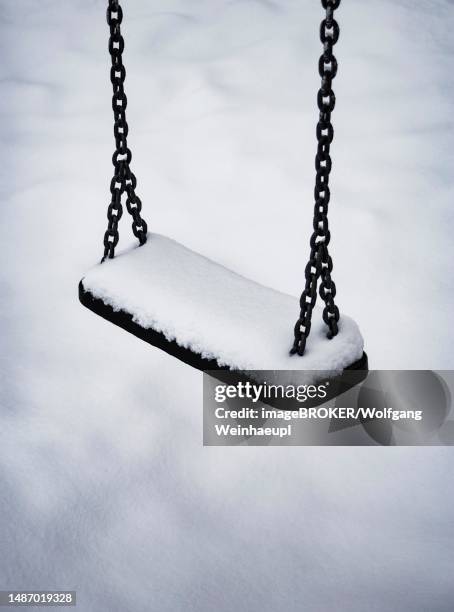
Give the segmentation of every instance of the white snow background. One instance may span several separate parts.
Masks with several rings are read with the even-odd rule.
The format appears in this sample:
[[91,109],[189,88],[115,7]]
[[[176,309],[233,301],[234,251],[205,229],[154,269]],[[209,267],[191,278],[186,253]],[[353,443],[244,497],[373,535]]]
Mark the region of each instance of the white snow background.
[[[113,147],[105,2],[98,0],[0,0],[1,93],[1,243],[0,582],[3,589],[77,589],[79,610],[86,612],[329,611],[451,611],[454,607],[453,499],[452,452],[450,448],[202,448],[202,375],[98,318],[77,303],[77,281],[101,256]],[[170,236],[257,281],[296,296],[302,287],[311,226],[318,75],[320,4],[306,0],[128,0],[125,11],[128,117],[134,170],[150,229]],[[360,324],[372,368],[453,368],[453,180],[454,2],[445,0],[344,0],[338,14],[342,34],[335,51],[339,61],[330,219],[339,306]],[[122,245],[132,244],[127,213],[121,221]]]

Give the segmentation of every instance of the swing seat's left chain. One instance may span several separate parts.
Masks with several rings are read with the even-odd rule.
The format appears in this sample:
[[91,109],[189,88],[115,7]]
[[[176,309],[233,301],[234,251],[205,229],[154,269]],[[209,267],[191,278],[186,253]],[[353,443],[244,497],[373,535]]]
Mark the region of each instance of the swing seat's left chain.
[[108,226],[104,236],[104,252],[103,261],[107,258],[113,258],[119,239],[118,225],[123,213],[122,200],[123,193],[127,193],[126,206],[128,212],[133,218],[132,227],[133,233],[138,239],[141,245],[145,244],[147,237],[147,224],[141,216],[142,202],[135,192],[137,181],[130,167],[132,155],[127,143],[128,127],[126,116],[127,99],[124,89],[124,83],[126,76],[126,72],[122,59],[122,55],[124,48],[124,40],[122,36],[120,27],[123,16],[122,8],[117,0],[109,0],[107,11],[107,22],[110,28],[109,49],[112,63],[110,78],[113,87],[112,106],[114,117],[114,133],[116,149],[112,157],[114,168],[114,174],[110,184],[111,200],[107,212]]

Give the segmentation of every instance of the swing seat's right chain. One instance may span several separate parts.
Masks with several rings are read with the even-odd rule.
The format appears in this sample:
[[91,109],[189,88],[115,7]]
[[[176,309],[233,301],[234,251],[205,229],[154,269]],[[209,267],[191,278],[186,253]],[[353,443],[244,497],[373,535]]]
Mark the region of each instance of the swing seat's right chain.
[[324,302],[323,319],[329,329],[328,338],[334,337],[338,332],[339,310],[335,304],[336,286],[330,275],[334,265],[327,249],[331,238],[328,222],[328,207],[330,199],[329,180],[332,164],[330,148],[335,133],[330,118],[335,106],[335,95],[332,89],[332,82],[337,73],[337,61],[333,53],[333,46],[337,43],[339,36],[339,27],[333,12],[340,6],[340,0],[321,0],[326,15],[320,26],[320,38],[323,45],[323,53],[319,60],[319,72],[321,79],[321,86],[317,95],[317,103],[319,110],[319,119],[316,130],[318,144],[315,161],[316,175],[314,194],[315,199],[313,225],[313,232],[310,242],[310,254],[309,261],[305,269],[305,287],[300,298],[300,315],[295,324],[294,331],[294,342],[290,353],[303,355],[311,327],[312,312],[317,299],[317,285],[320,278],[320,296]]

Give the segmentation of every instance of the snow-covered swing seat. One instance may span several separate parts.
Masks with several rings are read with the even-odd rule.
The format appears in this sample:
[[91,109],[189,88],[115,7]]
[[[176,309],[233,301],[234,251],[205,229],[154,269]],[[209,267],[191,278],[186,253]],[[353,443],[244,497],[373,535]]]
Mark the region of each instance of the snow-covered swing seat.
[[[336,289],[331,277],[332,261],[328,251],[329,235],[327,215],[329,198],[328,180],[331,167],[330,146],[333,136],[331,117],[335,98],[330,86],[338,68],[332,49],[340,32],[333,15],[341,0],[321,0],[327,14],[321,25],[321,38],[325,48],[319,66],[322,82],[318,97],[320,116],[317,128],[318,145],[316,161],[317,172],[315,194],[314,225],[309,260],[305,272],[305,288],[300,299],[271,289],[246,278],[164,236],[148,232],[146,222],[141,216],[141,202],[135,192],[136,179],[130,168],[131,152],[127,145],[126,98],[124,91],[125,70],[122,61],[124,42],[120,32],[122,10],[118,0],[108,0],[107,19],[110,29],[109,48],[112,60],[111,79],[113,87],[116,151],[113,156],[115,171],[111,184],[112,199],[108,211],[109,224],[104,237],[104,256],[102,262],[90,270],[79,284],[79,301],[97,314],[190,365],[202,370],[307,370],[309,383],[311,371],[329,371],[334,376],[345,370],[368,370],[367,357],[363,349],[363,339],[356,323],[345,315],[340,316],[334,301]],[[123,212],[121,200],[124,192],[127,196],[126,207],[133,219],[132,228],[141,245],[114,257],[119,238],[118,223]],[[293,332],[293,345],[289,351],[289,321],[295,320],[295,313],[299,313]],[[318,289],[325,305],[323,310],[315,305]]]

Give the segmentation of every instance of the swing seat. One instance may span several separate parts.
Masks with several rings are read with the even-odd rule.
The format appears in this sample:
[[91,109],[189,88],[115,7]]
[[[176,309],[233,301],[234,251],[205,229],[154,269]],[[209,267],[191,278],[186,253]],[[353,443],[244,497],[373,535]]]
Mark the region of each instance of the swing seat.
[[330,341],[326,336],[327,329],[323,321],[320,307],[314,309],[312,327],[304,356],[288,355],[292,341],[292,330],[289,322],[293,321],[299,310],[298,298],[271,289],[246,278],[162,235],[150,233],[146,244],[123,253],[96,266],[88,272],[79,284],[79,297],[83,305],[104,318],[199,370],[308,370],[307,383],[312,383],[310,370],[329,371],[337,375],[346,369],[367,369],[367,358],[363,350],[363,339],[355,322],[343,314],[339,322],[339,334]]

